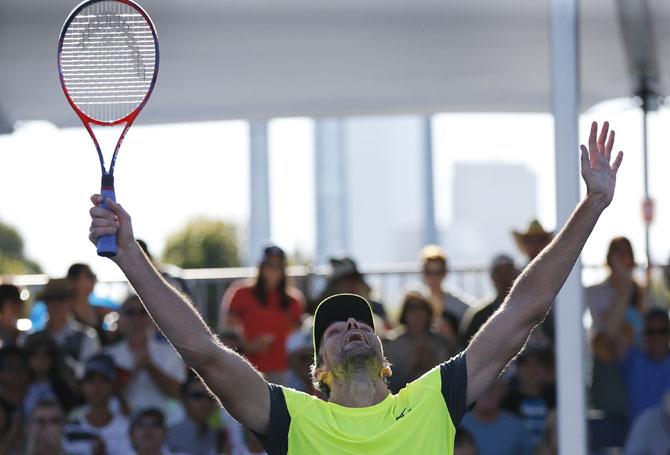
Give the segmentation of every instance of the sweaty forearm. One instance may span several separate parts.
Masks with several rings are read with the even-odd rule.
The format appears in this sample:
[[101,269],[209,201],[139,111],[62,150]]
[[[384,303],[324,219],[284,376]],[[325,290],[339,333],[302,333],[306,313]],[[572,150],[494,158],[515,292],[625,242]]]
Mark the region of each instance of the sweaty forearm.
[[596,198],[587,196],[577,207],[563,228],[544,251],[529,264],[513,286],[506,304],[512,306],[521,306],[530,323],[539,323],[546,315],[550,308],[552,303],[568,276],[578,258],[600,215],[606,206],[603,202]]
[[136,243],[116,261],[137,293],[153,320],[181,355],[185,362],[194,368],[198,362],[202,362],[214,344],[213,337],[208,327],[189,301],[164,280]]

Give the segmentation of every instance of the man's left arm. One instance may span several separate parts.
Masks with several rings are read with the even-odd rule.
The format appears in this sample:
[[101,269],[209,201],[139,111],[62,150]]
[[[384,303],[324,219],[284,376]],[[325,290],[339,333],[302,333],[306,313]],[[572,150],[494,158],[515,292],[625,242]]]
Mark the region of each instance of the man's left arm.
[[516,281],[504,303],[484,325],[475,336],[466,350],[467,376],[467,403],[472,404],[490,386],[510,360],[521,350],[534,327],[542,322],[579,256],[602,211],[608,206],[613,197],[617,171],[623,157],[622,151],[610,166],[610,157],[614,139],[614,130],[608,135],[608,123],[604,125],[597,141],[597,125],[594,121],[591,130],[588,149],[581,145],[581,159],[582,175],[587,185],[587,196],[577,207],[557,236],[528,266]]

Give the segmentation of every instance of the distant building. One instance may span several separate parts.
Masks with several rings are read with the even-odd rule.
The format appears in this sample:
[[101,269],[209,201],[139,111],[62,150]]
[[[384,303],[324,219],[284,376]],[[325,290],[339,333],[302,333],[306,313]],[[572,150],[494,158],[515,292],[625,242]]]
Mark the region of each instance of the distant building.
[[535,175],[524,166],[498,163],[474,163],[460,162],[454,164],[452,199],[453,212],[451,224],[443,235],[443,242],[450,254],[461,263],[471,263],[486,264],[494,254],[501,251],[517,254],[517,249],[511,234],[512,229],[526,225],[530,219],[537,216],[537,187]]

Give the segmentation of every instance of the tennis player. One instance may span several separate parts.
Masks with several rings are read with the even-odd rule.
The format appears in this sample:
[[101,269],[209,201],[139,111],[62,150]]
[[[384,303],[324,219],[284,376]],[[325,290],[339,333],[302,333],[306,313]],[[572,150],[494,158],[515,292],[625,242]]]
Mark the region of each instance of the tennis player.
[[355,454],[436,454],[453,453],[455,431],[464,413],[495,380],[506,365],[522,348],[533,328],[544,319],[602,212],[611,202],[615,188],[616,174],[623,157],[621,151],[610,166],[614,135],[605,123],[597,139],[597,125],[593,123],[587,148],[582,145],[581,163],[587,194],[558,234],[539,256],[533,260],[516,281],[504,303],[483,326],[463,353],[436,367],[394,395],[388,391],[385,380],[392,372],[384,357],[379,337],[375,333],[370,307],[363,298],[352,294],[341,294],[323,300],[316,311],[313,332],[315,359],[313,369],[314,379],[327,394],[328,402],[285,387],[268,383],[245,359],[219,343],[190,303],[162,278],[134,240],[130,216],[120,205],[108,200],[111,210],[101,209],[102,196],[92,196],[90,240],[94,242],[102,235],[118,234],[118,255],[113,259],[125,274],[155,321],[189,366],[196,371],[230,414],[258,436],[269,454]]

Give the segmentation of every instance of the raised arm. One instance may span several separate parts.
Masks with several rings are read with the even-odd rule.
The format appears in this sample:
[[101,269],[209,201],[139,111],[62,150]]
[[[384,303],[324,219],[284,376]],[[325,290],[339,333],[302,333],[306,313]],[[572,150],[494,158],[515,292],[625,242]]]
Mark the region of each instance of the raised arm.
[[270,400],[267,383],[255,369],[243,358],[217,341],[205,323],[189,301],[164,280],[156,270],[135,241],[133,234],[130,216],[120,205],[108,200],[111,211],[98,207],[102,201],[101,196],[95,195],[91,198],[94,206],[90,211],[92,219],[89,238],[94,244],[99,236],[117,233],[118,253],[114,260],[126,276],[157,325],[180,354],[185,363],[196,371],[233,417],[249,428],[264,435],[269,422]]
[[614,141],[614,130],[608,135],[608,122],[605,123],[597,140],[597,125],[594,121],[591,128],[588,147],[581,145],[581,161],[582,175],[587,185],[587,196],[577,207],[556,237],[525,269],[515,283],[503,304],[476,334],[466,351],[468,378],[467,401],[470,405],[490,386],[510,360],[521,350],[534,327],[544,319],[560,289],[563,285],[581,252],[601,213],[610,203],[614,193],[617,172],[624,155],[621,151],[610,166],[610,157]]

